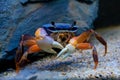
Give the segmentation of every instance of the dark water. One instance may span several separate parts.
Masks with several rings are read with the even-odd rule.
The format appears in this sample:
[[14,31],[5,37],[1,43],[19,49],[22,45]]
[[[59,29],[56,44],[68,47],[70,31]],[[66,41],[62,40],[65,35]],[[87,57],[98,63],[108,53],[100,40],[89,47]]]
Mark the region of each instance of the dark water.
[[112,26],[116,25],[120,25],[120,0],[99,0],[99,5],[98,18],[96,19],[94,23],[95,27],[98,27],[96,28],[101,27],[111,26],[112,24]]

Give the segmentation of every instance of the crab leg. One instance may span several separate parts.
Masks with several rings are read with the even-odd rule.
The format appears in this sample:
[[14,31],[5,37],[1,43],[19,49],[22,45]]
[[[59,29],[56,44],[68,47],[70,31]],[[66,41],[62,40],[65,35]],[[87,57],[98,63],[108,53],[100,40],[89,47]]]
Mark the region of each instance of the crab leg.
[[24,52],[24,46],[30,47],[31,46],[36,44],[34,37],[33,37],[29,35],[22,35],[20,45],[17,50],[16,53],[16,59],[15,57],[16,63],[21,59],[21,58]]
[[15,61],[16,69],[17,74],[18,73],[20,69],[19,62],[24,52],[23,53],[24,49],[24,48],[22,44],[22,40],[20,44],[20,45],[17,50],[16,53]]
[[98,64],[98,57],[96,49],[92,44],[88,43],[80,43],[75,47],[78,49],[83,49],[81,50],[86,49],[92,49],[93,47],[93,52],[92,52],[94,63],[95,64],[94,69],[96,69]]
[[24,54],[24,47],[26,47],[24,46],[29,47],[36,44],[34,37],[33,37],[29,35],[25,35],[27,34],[23,35],[22,35],[20,43],[18,48],[16,52],[15,62],[16,64],[16,72],[18,72],[20,68],[20,64],[19,63],[21,59],[21,58]]
[[107,42],[103,39],[101,35],[96,32],[92,30],[91,30],[94,34],[96,38],[99,42],[105,46],[105,52],[104,57],[106,55],[107,51]]
[[62,55],[66,53],[68,49],[67,48],[63,48],[65,49],[61,49],[63,50],[61,51],[60,52],[57,56],[58,59],[61,55]]
[[35,52],[39,52],[41,49],[36,45],[34,45],[30,47],[22,56],[22,58],[21,56],[19,60],[17,60],[16,65],[16,72],[18,73],[22,65],[23,66],[22,62],[23,63],[25,61],[29,61],[27,58],[28,54],[35,53]]
[[34,45],[30,47],[23,55],[19,62],[20,63],[25,60],[29,61],[27,59],[28,54],[39,52],[41,49],[37,46],[39,45]]
[[93,56],[94,62],[95,64],[94,69],[96,69],[98,64],[98,57],[97,52],[95,47],[93,47]]
[[22,55],[23,55],[24,51],[23,53],[24,49],[24,48],[22,44],[23,42],[21,40],[20,45],[17,50],[16,53],[15,61],[16,63],[20,61],[18,60],[20,60]]

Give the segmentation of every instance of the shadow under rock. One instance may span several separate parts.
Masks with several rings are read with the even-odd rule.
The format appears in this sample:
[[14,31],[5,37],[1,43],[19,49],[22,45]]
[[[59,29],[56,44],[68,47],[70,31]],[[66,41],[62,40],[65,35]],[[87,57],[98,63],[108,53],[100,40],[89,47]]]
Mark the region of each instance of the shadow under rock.
[[[6,52],[7,53],[3,55],[0,59],[0,73],[6,71],[10,69],[11,71],[11,69],[15,69],[16,68],[15,65],[15,60],[16,52],[17,48],[13,49],[12,51]],[[38,60],[45,58],[49,56],[49,57],[54,56],[55,56],[55,55],[48,53],[47,53],[43,51],[39,53],[37,53],[29,54],[28,57],[29,62],[26,62],[23,67],[26,66],[26,65]],[[59,52],[60,50],[59,49],[55,49],[55,51]]]

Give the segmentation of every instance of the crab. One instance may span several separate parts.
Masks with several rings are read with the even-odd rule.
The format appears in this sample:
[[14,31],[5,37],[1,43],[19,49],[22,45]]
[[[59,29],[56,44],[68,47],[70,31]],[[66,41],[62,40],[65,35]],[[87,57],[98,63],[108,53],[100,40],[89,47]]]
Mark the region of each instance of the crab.
[[74,25],[77,23],[75,21],[74,23],[70,25],[70,24],[61,23],[57,23],[51,22],[50,24],[46,24],[42,26],[43,27],[37,29],[35,32],[35,36],[33,36],[26,34],[22,35],[19,46],[17,49],[16,54],[15,60],[16,66],[16,72],[19,72],[20,68],[24,66],[24,63],[29,62],[29,60],[27,58],[28,55],[34,53],[41,52],[39,51],[44,51],[48,53],[57,54],[57,53],[53,48],[63,49],[64,47],[62,46],[64,46],[68,43],[69,39],[73,37],[78,27]]
[[[106,55],[107,51],[107,44],[106,42],[98,33],[91,29],[86,31],[82,33],[78,36],[76,36],[76,33],[78,30],[79,29],[77,25],[76,27],[76,22],[75,20],[72,24],[62,23],[57,23],[51,22],[50,24],[46,24],[39,28],[35,31],[35,36],[27,35],[22,35],[20,43],[18,48],[16,52],[16,56],[15,60],[16,66],[16,72],[18,72],[25,61],[30,61],[27,58],[28,55],[34,53],[42,51],[44,51],[48,53],[56,54],[58,59],[59,58],[62,57],[64,59],[72,53],[75,53],[73,52],[77,49],[85,50],[83,49],[93,49],[93,57],[95,64],[94,68],[96,69],[96,68],[98,64],[98,58],[96,48],[90,43],[88,43],[88,41],[91,35],[94,34],[97,39],[105,46],[105,54],[103,55]],[[58,55],[57,52],[52,48],[57,48],[61,50]],[[27,51],[24,51],[25,50]]]

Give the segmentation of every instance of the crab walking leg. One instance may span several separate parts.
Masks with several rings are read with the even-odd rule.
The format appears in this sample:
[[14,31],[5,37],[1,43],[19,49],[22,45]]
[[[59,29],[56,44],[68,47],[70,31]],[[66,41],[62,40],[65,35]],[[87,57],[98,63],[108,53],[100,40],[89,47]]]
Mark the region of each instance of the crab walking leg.
[[[23,55],[21,55],[22,57],[19,57],[18,56],[16,57],[16,73],[18,73],[21,67],[19,66],[22,65],[22,61],[26,60],[26,61],[29,61],[27,60],[27,55],[35,52],[39,52],[41,49],[36,45],[31,46]],[[20,54],[17,54],[17,55],[20,55]],[[23,52],[21,52],[22,54]],[[23,50],[20,50],[23,51]],[[17,57],[18,57],[18,58]]]
[[104,57],[106,55],[107,51],[107,44],[105,40],[99,35],[98,36],[95,32],[96,37],[105,47],[105,52]]
[[68,58],[67,57],[71,54],[69,53],[65,53],[67,54],[63,55],[62,59]]
[[20,69],[19,62],[24,52],[22,51],[24,51],[23,40],[24,36],[22,35],[20,44],[16,52],[15,62],[16,68],[16,73],[18,73]]
[[24,52],[23,53],[24,49],[24,45],[23,47],[24,39],[24,34],[23,36],[22,34],[21,39],[19,46],[16,51],[15,63],[16,62],[18,62],[23,54]]
[[66,53],[68,49],[67,48],[63,48],[65,49],[61,49],[63,50],[61,51],[60,52],[57,56],[58,59],[61,55],[62,55]]
[[28,62],[27,58],[28,54],[39,52],[41,49],[37,46],[39,45],[34,45],[30,47],[23,55],[19,62],[19,65],[23,60],[27,60]]
[[26,46],[29,47],[36,44],[35,40],[33,39],[35,38],[29,35],[22,35],[20,45],[17,50],[16,52],[15,63],[17,64],[20,60],[23,55],[24,51],[24,47]]
[[23,41],[23,46],[25,46],[29,47],[36,44],[36,41],[34,40],[27,40]]
[[20,40],[24,43],[22,43],[24,47],[25,46],[29,47],[36,44],[35,38],[32,36],[25,34],[26,35],[22,35],[22,40]]
[[17,64],[21,58],[24,52],[23,53],[24,49],[23,42],[22,40],[20,43],[20,45],[17,50],[16,52],[15,63]]
[[98,64],[98,57],[96,49],[92,44],[88,43],[80,43],[76,46],[78,50],[79,49],[83,49],[81,50],[88,49],[92,49],[93,47],[93,53],[92,51],[93,59],[95,64],[94,69],[96,69]]
[[[16,65],[16,73],[18,73],[20,69],[20,66],[19,66],[19,60],[20,60],[23,54],[24,48],[22,45],[20,45],[20,47],[18,47],[17,51],[16,50],[15,65]],[[20,43],[21,44],[21,43]]]
[[23,41],[28,40],[35,40],[35,37],[32,36],[27,34],[22,35],[23,37]]
[[29,35],[22,35],[20,44],[16,52],[15,63],[17,64],[20,60],[24,52],[24,48],[25,46],[29,47],[36,44],[35,40],[33,39],[35,38]]
[[95,47],[93,47],[93,56],[94,62],[95,64],[94,69],[96,69],[98,64],[98,57],[97,52]]
[[105,47],[105,52],[104,57],[106,55],[107,51],[107,43],[101,36],[101,35],[94,31],[95,36],[98,41],[102,43],[100,44],[103,44]]

